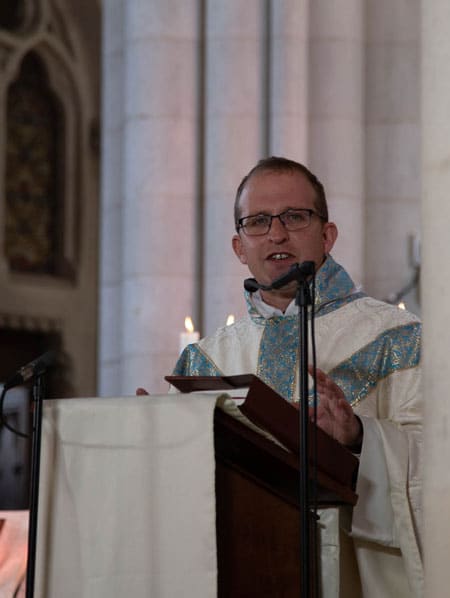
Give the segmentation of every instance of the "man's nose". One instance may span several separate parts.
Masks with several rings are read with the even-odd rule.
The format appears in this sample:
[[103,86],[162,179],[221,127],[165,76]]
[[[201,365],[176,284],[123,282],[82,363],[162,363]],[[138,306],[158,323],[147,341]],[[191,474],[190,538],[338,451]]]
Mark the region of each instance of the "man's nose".
[[288,237],[288,232],[286,228],[279,217],[279,216],[272,218],[271,226],[269,231],[269,235],[270,239],[277,242],[283,241]]

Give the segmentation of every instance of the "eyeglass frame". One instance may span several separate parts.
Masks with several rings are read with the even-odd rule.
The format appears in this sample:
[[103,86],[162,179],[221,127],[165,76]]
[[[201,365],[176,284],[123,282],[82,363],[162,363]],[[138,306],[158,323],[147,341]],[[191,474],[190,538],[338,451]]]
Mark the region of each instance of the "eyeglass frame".
[[[283,226],[290,232],[293,232],[305,229],[309,227],[311,223],[311,219],[312,215],[316,215],[322,220],[326,222],[326,218],[314,210],[309,208],[289,208],[278,214],[272,214],[259,213],[238,218],[236,230],[238,232],[242,229],[247,236],[262,236],[268,234],[271,228],[272,224],[274,218],[278,218]],[[270,220],[267,231],[263,233],[249,234],[246,230],[243,221],[249,218],[253,218],[257,216],[264,216],[270,218]],[[308,225],[293,229],[287,228],[286,224],[283,222],[282,217],[289,212],[307,212],[309,216],[309,220]]]

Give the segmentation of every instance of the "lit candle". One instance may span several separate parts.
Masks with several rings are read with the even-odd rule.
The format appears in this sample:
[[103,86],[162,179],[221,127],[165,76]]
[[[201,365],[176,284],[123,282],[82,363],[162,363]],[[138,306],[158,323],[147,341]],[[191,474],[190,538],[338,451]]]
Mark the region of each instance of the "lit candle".
[[406,306],[404,302],[402,301],[398,303],[398,308],[403,309],[401,310],[406,310]]
[[188,344],[194,343],[199,340],[199,332],[194,330],[194,326],[191,318],[186,316],[185,321],[185,327],[186,331],[180,334],[180,341],[179,348],[181,353]]
[[235,318],[233,314],[229,314],[226,321],[226,326],[228,326],[234,324],[235,320]]

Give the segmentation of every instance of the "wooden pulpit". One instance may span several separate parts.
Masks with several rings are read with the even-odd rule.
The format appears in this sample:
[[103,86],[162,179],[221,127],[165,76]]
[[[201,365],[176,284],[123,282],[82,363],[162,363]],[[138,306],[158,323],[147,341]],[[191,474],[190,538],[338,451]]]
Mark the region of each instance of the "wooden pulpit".
[[[299,456],[299,416],[296,407],[284,400],[255,376],[234,376],[221,378],[199,377],[167,377],[181,392],[228,389],[249,386],[245,401],[239,408],[248,419],[271,434],[283,447],[219,408],[215,410],[216,492],[218,576],[218,597],[223,598],[257,598],[296,597],[300,595],[300,577]],[[310,465],[317,463],[316,472],[311,480],[311,491],[316,488],[317,503],[321,508],[356,504],[357,497],[354,491],[358,464],[356,457],[311,423],[310,440]],[[311,562],[313,576],[318,573]]]
[[[250,388],[239,411],[236,402],[219,392],[104,398],[45,400],[43,412],[36,583],[35,598],[78,598],[82,596],[118,598],[123,596],[169,598],[173,596],[270,597],[300,596],[298,476],[298,410],[252,376]],[[340,546],[335,543],[337,521],[327,514],[347,509],[330,505],[354,505],[353,483],[357,460],[325,434],[317,433],[317,481],[319,504],[331,507],[318,512],[321,543],[326,530],[325,542],[319,546],[323,565],[339,561]],[[354,595],[333,586],[339,576],[334,568],[328,570],[325,598]],[[322,558],[324,552],[331,557],[325,562]]]

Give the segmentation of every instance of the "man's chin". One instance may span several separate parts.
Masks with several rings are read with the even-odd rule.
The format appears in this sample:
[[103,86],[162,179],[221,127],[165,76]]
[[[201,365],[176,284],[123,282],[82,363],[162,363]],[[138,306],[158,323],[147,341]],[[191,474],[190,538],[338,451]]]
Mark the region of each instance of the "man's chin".
[[294,260],[287,260],[280,263],[276,263],[270,264],[270,268],[268,270],[268,274],[267,278],[269,279],[271,284],[277,279],[283,276],[288,273],[292,266],[297,262]]
[[[286,296],[294,297],[296,293],[297,285],[296,280],[290,282],[282,287],[268,291],[264,291],[264,293],[269,293],[273,295]],[[269,286],[277,279],[275,279],[265,286]]]

